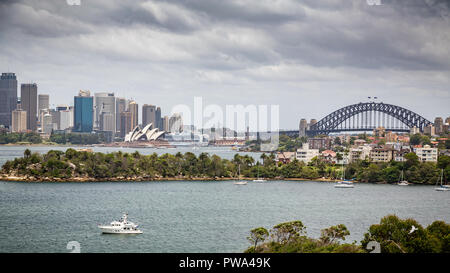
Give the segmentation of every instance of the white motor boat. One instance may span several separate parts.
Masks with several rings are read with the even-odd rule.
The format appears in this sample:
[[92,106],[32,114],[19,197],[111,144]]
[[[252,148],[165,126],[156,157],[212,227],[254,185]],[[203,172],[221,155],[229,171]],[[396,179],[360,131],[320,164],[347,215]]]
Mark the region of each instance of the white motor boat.
[[124,213],[122,217],[119,221],[114,221],[109,224],[111,225],[99,225],[98,227],[101,229],[102,233],[111,234],[139,234],[143,233],[142,231],[138,229],[138,225],[134,224],[133,222],[129,222],[127,219],[127,213]]

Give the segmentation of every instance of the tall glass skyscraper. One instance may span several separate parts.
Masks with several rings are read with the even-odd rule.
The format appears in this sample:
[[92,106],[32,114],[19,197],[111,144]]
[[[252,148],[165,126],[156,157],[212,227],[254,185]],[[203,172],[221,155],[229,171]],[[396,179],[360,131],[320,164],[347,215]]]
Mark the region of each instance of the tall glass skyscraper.
[[0,80],[0,125],[3,125],[9,127],[11,124],[12,111],[16,109],[17,103],[17,81],[15,73],[2,73]]
[[31,84],[21,84],[21,101],[22,109],[26,111],[27,113],[27,129],[33,131],[33,132],[37,130],[37,92],[38,94],[37,88],[37,84],[33,83],[29,83]]
[[80,91],[78,96],[74,96],[74,123],[73,132],[93,132],[93,97],[91,96],[89,91]]

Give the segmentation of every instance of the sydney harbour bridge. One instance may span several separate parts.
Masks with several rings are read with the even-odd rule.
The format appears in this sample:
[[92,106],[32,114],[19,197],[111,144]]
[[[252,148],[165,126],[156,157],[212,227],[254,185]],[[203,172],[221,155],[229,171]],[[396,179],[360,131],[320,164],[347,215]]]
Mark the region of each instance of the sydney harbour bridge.
[[[403,132],[409,132],[411,128],[415,127],[422,133],[425,127],[433,124],[429,120],[412,111],[399,106],[378,102],[368,102],[364,103],[360,103],[346,106],[335,111],[326,116],[317,122],[308,126],[304,133],[308,136],[323,135],[327,135],[331,133],[371,131],[379,127],[384,127],[386,131]],[[299,130],[288,130],[286,131],[280,131],[280,134],[285,134],[291,136],[299,136]]]

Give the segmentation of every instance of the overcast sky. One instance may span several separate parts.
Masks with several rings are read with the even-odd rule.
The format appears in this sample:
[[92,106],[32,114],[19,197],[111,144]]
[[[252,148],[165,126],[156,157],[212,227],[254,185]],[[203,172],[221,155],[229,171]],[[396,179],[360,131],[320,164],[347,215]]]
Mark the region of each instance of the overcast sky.
[[2,1],[0,3],[0,68],[2,72],[11,71],[16,73],[19,83],[34,82],[38,83],[38,92],[50,94],[50,104],[73,104],[73,97],[81,88],[94,92],[113,92],[118,96],[136,99],[140,105],[146,103],[161,106],[163,114],[168,114],[173,106],[181,103],[192,105],[195,96],[202,96],[205,104],[276,104],[280,106],[280,128],[298,128],[300,117],[320,119],[331,112],[349,104],[367,101],[367,96],[378,96],[381,101],[402,106],[418,113],[430,120],[437,116],[450,117],[450,5],[448,0],[380,0],[383,5],[368,5],[367,0],[307,0],[303,1],[285,0],[196,0],[142,1],[80,0],[81,5],[68,5],[66,0],[40,1]]

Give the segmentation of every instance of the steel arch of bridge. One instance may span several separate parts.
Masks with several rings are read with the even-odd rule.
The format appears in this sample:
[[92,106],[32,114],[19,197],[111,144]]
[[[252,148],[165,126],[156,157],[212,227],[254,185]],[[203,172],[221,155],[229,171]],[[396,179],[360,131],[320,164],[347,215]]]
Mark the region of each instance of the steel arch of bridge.
[[[374,111],[384,113],[399,120],[410,128],[416,127],[421,131],[423,131],[424,127],[432,124],[431,122],[416,113],[402,107],[390,104],[371,102],[366,103],[360,103],[347,106],[333,112],[311,126],[309,130],[306,131],[307,135],[328,134],[332,132],[349,131],[361,131],[369,129],[367,128],[338,128],[338,126],[351,117],[361,113]],[[395,131],[409,131],[402,129],[392,130]]]

